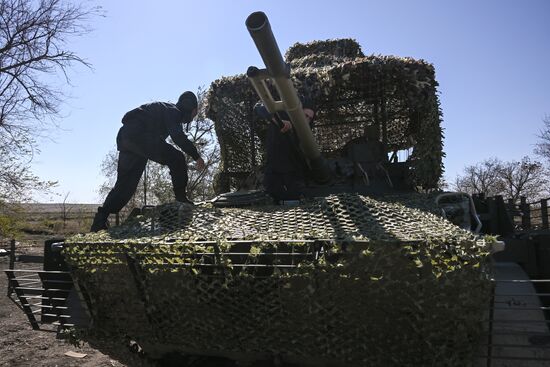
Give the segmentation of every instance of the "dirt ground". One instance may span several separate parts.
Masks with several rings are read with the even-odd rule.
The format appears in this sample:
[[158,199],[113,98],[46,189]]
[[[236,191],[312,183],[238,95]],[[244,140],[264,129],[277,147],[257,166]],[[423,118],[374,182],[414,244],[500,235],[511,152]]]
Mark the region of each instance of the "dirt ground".
[[[15,302],[6,296],[8,283],[7,278],[3,270],[8,268],[9,261],[8,256],[0,257],[0,367],[24,367],[29,366],[62,367],[82,366],[91,367],[143,367],[158,366],[159,364],[144,359],[132,352],[122,343],[118,345],[98,340],[87,342],[80,348],[74,346],[62,339],[58,339],[55,332],[41,331],[34,331],[25,315]],[[17,249],[16,254],[23,254],[41,255],[42,249],[39,247],[27,246]],[[15,268],[39,268],[40,264],[34,264],[15,262]],[[66,357],[65,353],[70,351],[86,354],[83,358]]]

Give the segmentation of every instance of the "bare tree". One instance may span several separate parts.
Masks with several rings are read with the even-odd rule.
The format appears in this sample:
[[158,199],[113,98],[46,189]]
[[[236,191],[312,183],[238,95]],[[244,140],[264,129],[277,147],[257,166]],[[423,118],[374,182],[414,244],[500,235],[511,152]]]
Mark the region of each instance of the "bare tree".
[[70,191],[65,194],[65,195],[61,204],[60,205],[62,213],[63,227],[65,230],[67,222],[70,212],[72,211],[72,207],[69,206],[67,202],[68,198],[70,194]]
[[550,115],[548,115],[543,119],[544,127],[540,131],[538,136],[539,140],[535,147],[535,153],[539,156],[544,159],[550,164]]
[[38,191],[45,192],[56,185],[57,183],[53,181],[45,181],[41,180],[35,175],[31,171],[29,167],[30,160],[23,158],[15,152],[8,144],[3,144],[0,140],[0,207],[7,202],[22,202],[28,200],[32,191]]
[[87,62],[68,49],[68,42],[71,38],[85,34],[90,30],[85,26],[93,15],[102,15],[98,7],[87,8],[66,0],[0,0],[0,152],[3,157],[0,161],[0,191],[8,188],[22,194],[28,189],[35,188],[47,184],[41,181],[29,171],[28,164],[37,150],[36,139],[44,135],[48,127],[55,126],[55,116],[59,114],[59,107],[65,96],[60,85],[55,85],[52,76],[63,75],[65,85],[70,83],[68,72],[71,66],[78,64],[89,66]]
[[[184,126],[189,140],[194,143],[205,163],[206,169],[199,172],[193,165],[189,165],[189,180],[187,188],[188,195],[192,200],[199,201],[214,197],[213,178],[220,161],[219,145],[215,135],[213,122],[205,117],[205,91],[200,87],[197,92],[198,102],[198,116],[186,126]],[[168,168],[149,160],[146,167],[147,177],[146,186],[147,204],[157,205],[175,200]],[[107,180],[99,187],[99,193],[102,198],[106,196],[114,185],[116,179],[117,157],[117,151],[113,149],[107,154],[102,163],[101,171]],[[127,212],[133,208],[144,206],[144,192],[145,188],[142,175],[141,180],[133,197],[122,211]]]
[[539,162],[533,161],[528,157],[524,157],[520,162],[514,161],[504,163],[500,169],[499,175],[503,183],[503,190],[502,195],[515,201],[519,201],[520,197],[524,196],[532,200],[537,200],[548,194],[546,190],[549,181],[547,177],[547,173],[543,165]]
[[192,167],[189,173],[188,194],[194,200],[205,200],[211,198],[214,194],[213,185],[214,175],[217,171],[221,157],[213,122],[206,117],[206,91],[199,86],[197,94],[199,105],[197,117],[188,125],[189,139],[195,144],[205,163],[206,168],[202,171],[198,171]]
[[465,167],[463,175],[457,175],[457,176],[451,186],[452,190],[473,194],[482,193],[488,196],[499,195],[503,190],[503,184],[499,174],[503,163],[498,158],[489,158],[477,164]]
[[532,200],[537,200],[548,194],[547,188],[549,181],[547,177],[547,172],[541,163],[533,160],[526,156],[520,161],[503,162],[494,157],[472,166],[467,166],[464,170],[464,174],[456,176],[454,185],[451,186],[453,190],[474,194],[482,193],[488,196],[500,195],[518,201],[521,196],[525,196]]

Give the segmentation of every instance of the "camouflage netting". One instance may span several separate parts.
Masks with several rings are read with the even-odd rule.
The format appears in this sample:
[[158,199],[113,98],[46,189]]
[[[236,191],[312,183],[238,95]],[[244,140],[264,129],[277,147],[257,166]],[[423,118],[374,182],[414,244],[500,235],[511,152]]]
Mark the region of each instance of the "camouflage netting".
[[298,207],[267,207],[243,209],[173,204],[158,207],[122,226],[94,234],[77,235],[66,240],[65,255],[90,302],[96,328],[113,333],[123,332],[153,350],[162,348],[202,354],[224,355],[242,359],[273,355],[314,365],[324,362],[354,366],[466,366],[477,351],[482,323],[489,300],[489,283],[487,279],[485,242],[426,210],[437,212],[430,197],[421,195],[399,196],[379,200],[359,195],[341,194],[312,200]]
[[[441,117],[433,66],[421,60],[388,56],[364,56],[359,45],[349,38],[330,41],[296,44],[287,51],[286,60],[291,64],[293,81],[299,93],[310,95],[318,108],[314,134],[325,156],[330,157],[352,139],[365,136],[366,127],[378,126],[378,139],[384,143],[388,152],[413,149],[409,161],[414,185],[429,189],[435,187],[442,174],[442,140]],[[251,112],[258,98],[245,75],[222,78],[212,83],[208,96],[208,115],[214,122],[221,149],[221,171],[217,188],[222,192],[238,186],[240,181],[263,162],[265,124]]]

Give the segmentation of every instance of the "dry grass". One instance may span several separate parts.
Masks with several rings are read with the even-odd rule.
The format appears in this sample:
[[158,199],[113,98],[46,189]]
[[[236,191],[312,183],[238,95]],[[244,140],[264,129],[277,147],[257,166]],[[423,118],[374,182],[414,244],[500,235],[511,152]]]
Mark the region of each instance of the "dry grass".
[[[6,237],[13,237],[19,240],[34,240],[41,241],[46,238],[71,235],[77,233],[87,232],[91,225],[95,213],[97,209],[98,204],[61,204],[52,203],[50,204],[21,204],[4,214],[10,216],[14,222],[15,231]],[[1,235],[2,231],[0,231],[0,240],[2,240]]]

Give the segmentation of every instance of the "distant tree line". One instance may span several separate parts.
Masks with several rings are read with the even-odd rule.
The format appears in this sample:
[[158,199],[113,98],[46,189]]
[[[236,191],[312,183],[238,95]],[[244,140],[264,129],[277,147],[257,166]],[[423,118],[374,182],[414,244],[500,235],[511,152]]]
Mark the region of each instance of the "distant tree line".
[[508,199],[519,201],[520,197],[524,196],[532,201],[544,198],[550,197],[550,116],[546,116],[543,120],[543,126],[538,135],[538,141],[535,146],[534,154],[541,160],[534,160],[528,156],[524,156],[520,161],[510,161],[506,162],[494,157],[486,159],[476,164],[465,167],[462,173],[458,175],[449,185],[452,190],[475,194],[483,193],[487,196],[501,195]]

